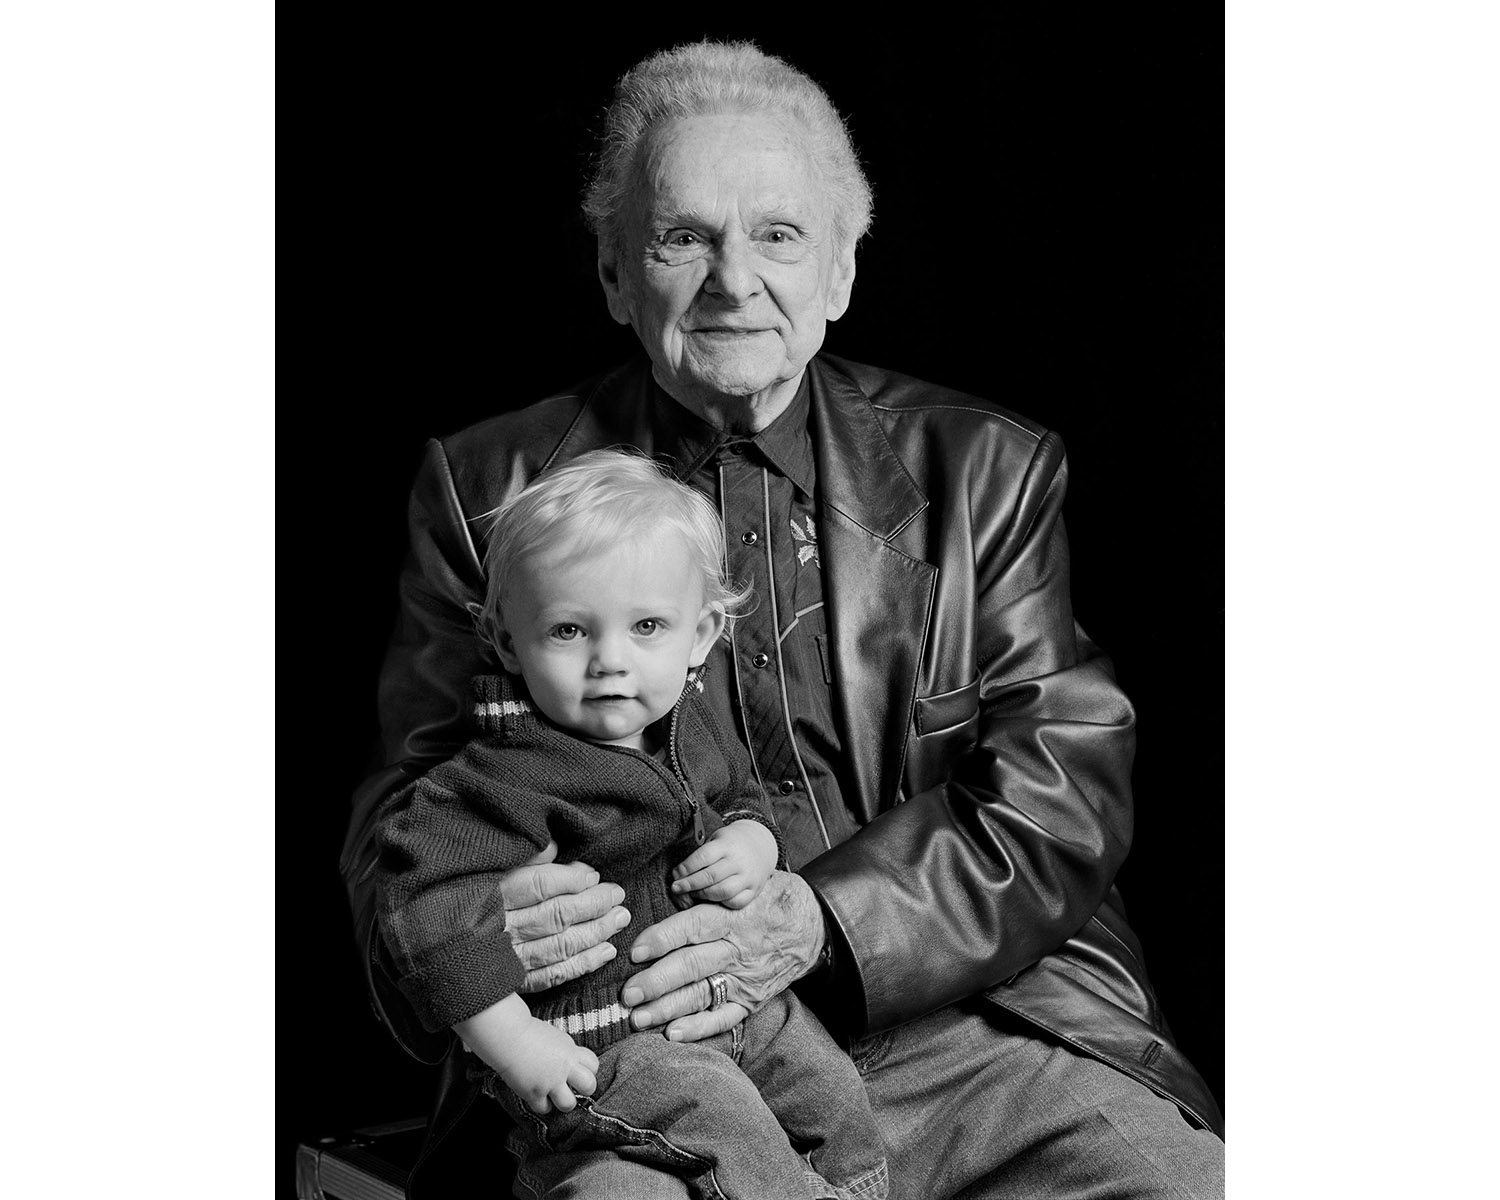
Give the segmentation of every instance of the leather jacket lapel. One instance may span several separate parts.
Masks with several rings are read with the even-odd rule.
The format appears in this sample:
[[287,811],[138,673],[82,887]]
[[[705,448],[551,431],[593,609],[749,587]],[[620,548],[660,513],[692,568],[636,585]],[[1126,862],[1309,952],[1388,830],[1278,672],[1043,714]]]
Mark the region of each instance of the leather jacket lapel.
[[820,498],[820,536],[833,663],[838,664],[833,681],[845,749],[857,795],[846,798],[865,822],[896,803],[938,569],[897,549],[890,541],[926,507],[928,502],[894,452],[869,401],[850,380],[816,359],[809,366]]
[[657,454],[652,419],[650,364],[640,360],[633,361],[603,377],[585,398],[572,424],[551,453],[539,474],[589,451],[621,446],[633,446],[652,458]]

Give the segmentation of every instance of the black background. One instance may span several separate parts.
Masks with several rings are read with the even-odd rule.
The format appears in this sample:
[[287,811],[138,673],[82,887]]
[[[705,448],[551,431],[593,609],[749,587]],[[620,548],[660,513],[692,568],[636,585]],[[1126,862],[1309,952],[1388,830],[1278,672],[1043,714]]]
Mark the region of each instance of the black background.
[[825,340],[828,351],[986,396],[1062,433],[1073,473],[1067,508],[1077,618],[1110,655],[1139,715],[1135,846],[1118,880],[1176,1037],[1223,1102],[1223,776],[1222,31],[1218,14],[1099,18],[1067,8],[1043,18],[886,18],[835,31],[806,21],[588,20],[561,8],[546,35],[478,21],[368,27],[331,46],[327,93],[281,117],[307,153],[280,211],[298,230],[281,323],[294,322],[295,365],[282,370],[277,523],[283,608],[278,629],[278,1153],[289,1177],[295,1141],[426,1110],[431,1074],[406,1060],[369,1013],[336,864],[349,796],[365,769],[375,732],[374,687],[404,545],[405,496],[425,439],[544,395],[634,353],[634,336],[610,322],[594,273],[593,243],[576,212],[595,122],[619,73],[649,51],[703,36],[750,36],[821,81],[847,117],[875,189],[875,225],[861,248],[851,308]]

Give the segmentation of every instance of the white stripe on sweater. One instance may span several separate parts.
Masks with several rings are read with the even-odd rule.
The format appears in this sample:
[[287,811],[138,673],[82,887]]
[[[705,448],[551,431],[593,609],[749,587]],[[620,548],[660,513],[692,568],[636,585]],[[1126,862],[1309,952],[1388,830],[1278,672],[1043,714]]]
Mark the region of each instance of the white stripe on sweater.
[[475,717],[481,719],[488,717],[515,716],[531,712],[531,706],[524,701],[512,700],[497,702],[481,702],[475,704]]
[[571,1014],[564,1018],[554,1018],[548,1022],[572,1036],[585,1032],[591,1032],[625,1022],[630,1010],[615,1002],[605,1008],[581,1013]]

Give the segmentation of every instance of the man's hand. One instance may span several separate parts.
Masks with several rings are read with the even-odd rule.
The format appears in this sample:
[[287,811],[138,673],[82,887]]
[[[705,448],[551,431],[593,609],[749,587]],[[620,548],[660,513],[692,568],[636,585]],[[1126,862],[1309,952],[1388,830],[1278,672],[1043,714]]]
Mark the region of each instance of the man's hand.
[[[632,1008],[631,1025],[638,1030],[671,1022],[665,1033],[670,1040],[695,1041],[730,1029],[767,1000],[813,968],[825,938],[822,910],[810,887],[798,876],[777,870],[761,893],[743,909],[732,910],[717,904],[699,904],[672,915],[643,932],[630,949],[634,962],[660,961],[631,977],[622,991],[622,1003]],[[727,976],[729,1002],[715,1010],[706,1010],[711,996],[706,979],[717,972]]]
[[529,993],[543,990],[591,972],[616,956],[616,948],[607,941],[630,923],[630,913],[620,905],[625,893],[617,884],[600,882],[597,872],[581,863],[555,864],[557,847],[554,841],[525,864],[505,874],[499,886],[514,949],[527,973],[521,991]]
[[717,902],[733,909],[744,908],[761,891],[774,869],[777,859],[776,839],[769,829],[758,821],[745,819],[734,821],[715,830],[708,840],[672,870],[671,893],[689,896],[696,900]]

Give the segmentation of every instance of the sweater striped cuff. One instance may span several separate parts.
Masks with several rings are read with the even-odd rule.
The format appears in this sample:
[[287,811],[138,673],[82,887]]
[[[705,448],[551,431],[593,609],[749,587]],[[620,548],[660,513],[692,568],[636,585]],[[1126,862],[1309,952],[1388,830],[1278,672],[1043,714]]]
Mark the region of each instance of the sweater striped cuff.
[[446,1029],[473,1016],[517,991],[525,980],[525,971],[514,952],[508,933],[500,932],[491,937],[467,938],[444,947],[440,952],[409,964],[411,969],[397,980],[398,986],[411,1003],[425,1027],[432,1031]]

